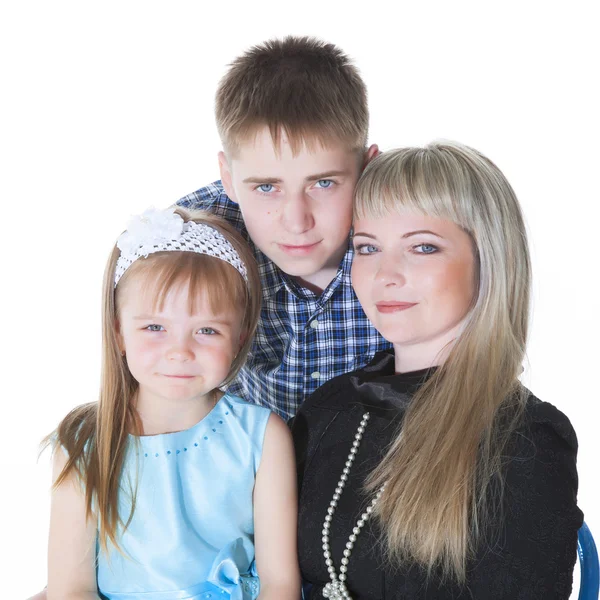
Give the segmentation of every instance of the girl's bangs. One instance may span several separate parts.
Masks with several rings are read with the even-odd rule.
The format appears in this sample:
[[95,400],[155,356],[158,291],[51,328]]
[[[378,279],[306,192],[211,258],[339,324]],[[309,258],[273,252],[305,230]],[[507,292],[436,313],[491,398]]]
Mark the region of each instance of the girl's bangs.
[[189,286],[188,307],[190,314],[195,314],[200,310],[203,302],[208,301],[211,311],[215,314],[237,311],[243,313],[247,297],[246,285],[241,275],[233,266],[216,257],[190,252],[171,252],[157,252],[144,259],[140,259],[130,267],[123,277],[132,276],[144,278],[143,290],[145,294],[154,299],[153,307],[154,311],[162,311],[167,297],[172,291],[183,286]]

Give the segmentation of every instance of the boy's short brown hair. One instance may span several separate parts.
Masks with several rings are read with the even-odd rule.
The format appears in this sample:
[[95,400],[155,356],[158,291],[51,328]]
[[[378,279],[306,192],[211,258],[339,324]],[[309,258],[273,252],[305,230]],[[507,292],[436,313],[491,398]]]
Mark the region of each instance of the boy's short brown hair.
[[295,154],[303,143],[309,144],[315,140],[326,146],[333,141],[341,142],[351,150],[362,150],[366,147],[368,130],[368,112],[366,87],[356,68],[342,51],[334,45],[311,37],[289,36],[281,40],[274,39],[253,47],[232,62],[230,68],[219,84],[216,96],[216,119],[218,129],[225,151],[235,154],[240,144],[252,137],[260,127],[267,126],[277,148],[283,131],[289,139],[292,150]]

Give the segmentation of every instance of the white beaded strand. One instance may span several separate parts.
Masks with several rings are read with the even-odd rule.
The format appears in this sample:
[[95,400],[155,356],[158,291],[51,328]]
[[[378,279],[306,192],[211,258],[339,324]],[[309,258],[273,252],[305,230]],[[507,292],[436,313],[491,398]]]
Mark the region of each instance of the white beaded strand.
[[361,516],[354,527],[344,550],[338,575],[333,564],[329,542],[329,535],[331,523],[339,499],[348,478],[349,472],[358,450],[367,423],[371,415],[366,411],[359,426],[344,468],[327,511],[323,525],[322,539],[325,562],[331,581],[326,584],[322,593],[324,597],[333,600],[352,600],[345,583],[347,576],[349,559],[358,535],[366,522],[370,517],[385,487],[384,483]]

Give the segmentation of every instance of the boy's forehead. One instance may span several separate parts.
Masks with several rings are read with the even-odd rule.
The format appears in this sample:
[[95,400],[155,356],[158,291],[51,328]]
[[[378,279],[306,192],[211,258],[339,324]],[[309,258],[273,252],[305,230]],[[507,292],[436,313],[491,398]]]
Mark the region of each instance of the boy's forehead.
[[[278,169],[287,165],[293,165],[295,169],[303,168],[316,174],[330,170],[354,172],[362,157],[359,152],[348,147],[346,143],[334,138],[323,138],[315,134],[309,134],[293,138],[282,129],[277,140],[272,134],[268,127],[264,126],[247,136],[237,144],[236,150],[229,155],[230,166],[241,171]],[[273,175],[265,171],[262,175]]]

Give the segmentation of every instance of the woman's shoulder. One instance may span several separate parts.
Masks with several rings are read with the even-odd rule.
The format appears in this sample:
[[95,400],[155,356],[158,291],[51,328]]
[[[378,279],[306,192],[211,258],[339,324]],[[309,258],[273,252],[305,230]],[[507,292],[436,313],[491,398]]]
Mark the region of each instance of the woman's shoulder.
[[563,445],[576,451],[578,445],[575,431],[569,419],[562,411],[552,404],[541,400],[528,390],[527,391],[528,395],[525,407],[523,423],[521,428],[517,431],[529,433],[534,441],[540,442],[544,441],[556,445]]
[[562,493],[565,506],[574,507],[574,499],[578,485],[577,468],[577,456],[578,446],[575,431],[568,418],[563,412],[550,403],[542,401],[529,392],[521,422],[514,430],[503,455],[506,461],[506,482],[517,498],[521,494],[528,498],[527,502],[535,501],[545,505],[551,495],[558,502]]
[[296,416],[301,415],[308,417],[325,412],[327,413],[351,410],[352,405],[351,401],[355,394],[355,389],[352,383],[353,379],[361,370],[351,372],[337,376],[326,382],[314,392],[302,403]]

